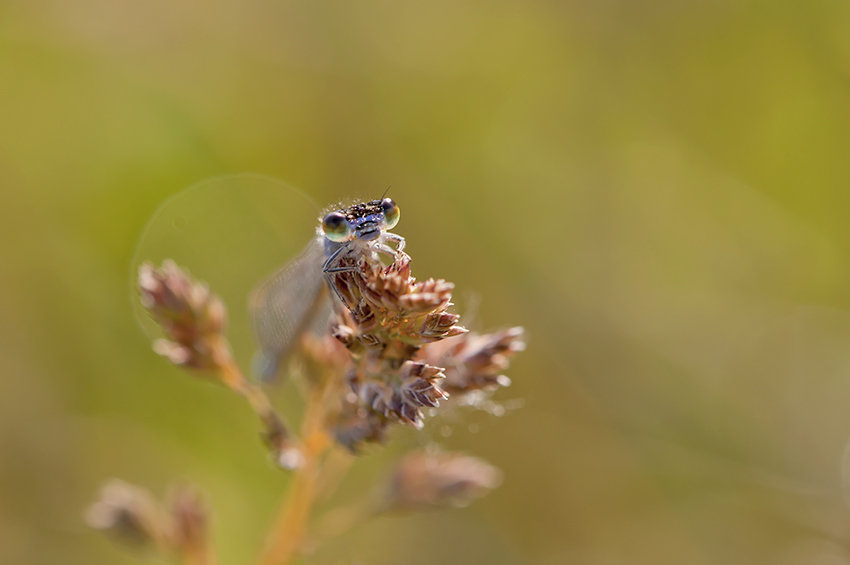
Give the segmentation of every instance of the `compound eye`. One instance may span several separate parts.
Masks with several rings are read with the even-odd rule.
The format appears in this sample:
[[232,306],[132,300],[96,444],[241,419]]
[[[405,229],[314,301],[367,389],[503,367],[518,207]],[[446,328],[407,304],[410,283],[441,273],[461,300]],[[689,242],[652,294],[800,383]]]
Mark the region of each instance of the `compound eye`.
[[342,242],[348,240],[351,234],[351,230],[345,217],[341,212],[331,212],[324,217],[322,221],[322,230],[326,238],[335,242]]
[[398,223],[400,216],[400,212],[399,208],[393,200],[389,198],[384,198],[381,203],[386,229],[391,229]]

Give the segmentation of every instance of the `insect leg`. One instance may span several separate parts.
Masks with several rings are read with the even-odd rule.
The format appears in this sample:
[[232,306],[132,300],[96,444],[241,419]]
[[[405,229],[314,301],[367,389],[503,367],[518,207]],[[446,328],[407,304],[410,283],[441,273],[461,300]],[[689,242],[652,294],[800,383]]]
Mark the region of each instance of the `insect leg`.
[[400,260],[409,260],[410,259],[408,255],[400,249],[394,249],[388,245],[383,243],[379,243],[374,245],[374,249],[378,251],[386,254],[393,258],[393,260],[397,262]]
[[329,256],[323,265],[322,272],[328,287],[332,289],[340,301],[349,311],[353,311],[354,307],[348,304],[340,292],[333,280],[333,275],[342,272],[349,272],[355,270],[354,266],[340,267],[333,267],[330,265],[339,263],[342,252],[349,247],[344,245],[340,247]]
[[404,237],[400,235],[396,234],[392,232],[386,232],[382,233],[384,241],[388,239],[397,242],[397,251],[402,252],[405,246],[406,242]]

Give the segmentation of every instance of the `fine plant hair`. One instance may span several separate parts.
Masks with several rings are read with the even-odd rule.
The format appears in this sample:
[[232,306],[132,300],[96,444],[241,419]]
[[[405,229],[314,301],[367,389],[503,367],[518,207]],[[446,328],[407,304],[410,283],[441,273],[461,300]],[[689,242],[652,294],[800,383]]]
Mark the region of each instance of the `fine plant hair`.
[[[333,294],[324,288],[335,304],[324,331],[302,333],[293,353],[300,361],[298,375],[305,408],[297,426],[291,426],[270,400],[262,383],[245,376],[236,361],[226,335],[227,310],[221,299],[204,283],[193,278],[187,269],[168,259],[159,266],[144,262],[138,270],[137,287],[141,304],[163,333],[152,345],[155,352],[190,374],[224,386],[245,400],[259,420],[263,444],[280,471],[291,474],[291,480],[256,561],[262,565],[293,564],[323,540],[308,529],[318,495],[325,495],[329,476],[339,476],[341,458],[354,464],[366,445],[384,443],[392,426],[407,426],[420,431],[439,406],[453,401],[465,406],[485,403],[493,393],[511,382],[504,374],[513,355],[525,348],[523,329],[516,327],[481,335],[460,326],[460,316],[452,311],[453,284],[442,279],[416,280],[411,273],[411,256],[399,251],[387,265],[375,252],[343,256],[340,270],[332,275]],[[216,564],[209,528],[210,509],[197,489],[184,485],[174,486],[162,501],[145,489],[116,479],[106,483],[85,516],[90,525],[136,547],[143,547],[189,565]],[[415,449],[403,455],[376,498],[357,506],[358,514],[347,521],[356,523],[383,512],[466,505],[499,485],[501,473],[489,463],[466,454],[429,449]],[[338,518],[335,527],[325,528],[325,537],[341,530]]]

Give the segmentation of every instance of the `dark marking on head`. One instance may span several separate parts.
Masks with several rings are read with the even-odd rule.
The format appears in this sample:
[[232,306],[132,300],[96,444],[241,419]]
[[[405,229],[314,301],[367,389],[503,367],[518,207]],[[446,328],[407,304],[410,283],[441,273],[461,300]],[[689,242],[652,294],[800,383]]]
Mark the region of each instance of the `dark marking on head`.
[[346,216],[347,221],[355,221],[371,215],[383,215],[383,210],[381,204],[381,200],[374,200],[369,202],[359,203],[351,206],[345,209],[339,211]]

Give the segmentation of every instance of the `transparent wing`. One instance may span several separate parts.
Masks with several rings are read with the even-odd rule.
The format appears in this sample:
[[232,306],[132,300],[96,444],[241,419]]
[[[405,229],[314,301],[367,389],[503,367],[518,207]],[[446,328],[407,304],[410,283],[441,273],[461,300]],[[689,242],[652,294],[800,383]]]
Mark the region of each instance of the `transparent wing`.
[[276,272],[253,291],[250,300],[250,311],[255,334],[260,348],[254,359],[254,370],[258,377],[268,379],[276,374],[281,363],[296,344],[301,334],[319,324],[327,324],[330,308],[323,282],[322,268],[325,258],[322,240],[314,237],[302,253]]
[[193,277],[206,283],[222,299],[228,310],[228,337],[237,361],[248,360],[257,349],[252,317],[247,304],[251,291],[278,266],[304,252],[304,245],[315,232],[319,208],[307,194],[281,181],[262,176],[239,174],[208,179],[177,192],[160,205],[148,222],[138,240],[128,283],[128,289],[140,326],[151,340],[162,336],[159,327],[152,321],[139,301],[136,279],[139,266],[148,261],[160,266],[164,259],[171,259],[190,271]]

